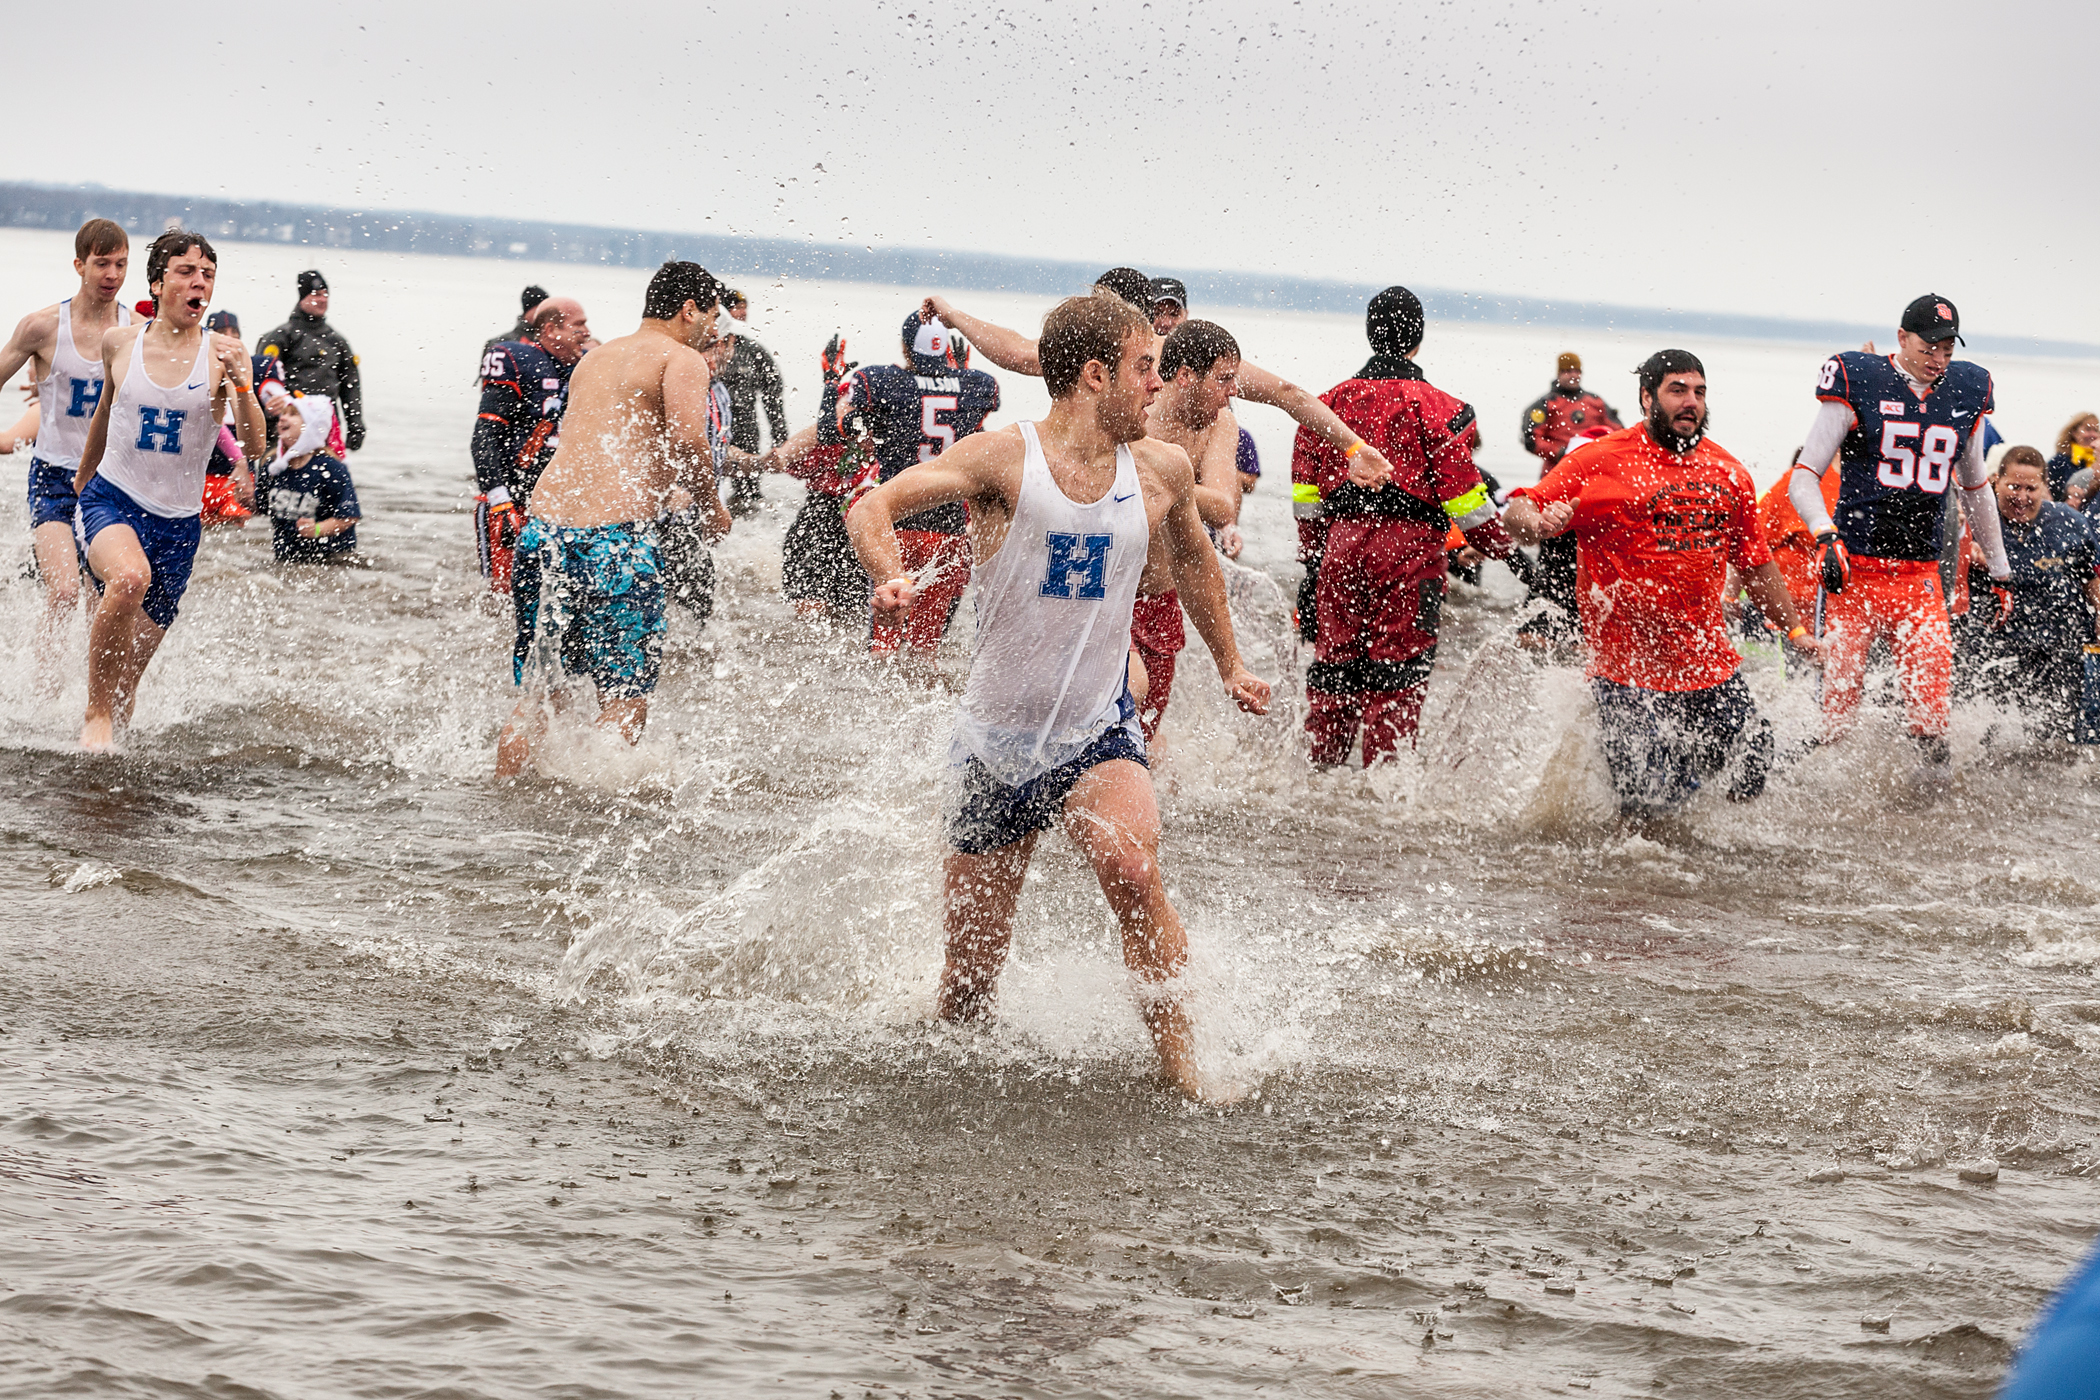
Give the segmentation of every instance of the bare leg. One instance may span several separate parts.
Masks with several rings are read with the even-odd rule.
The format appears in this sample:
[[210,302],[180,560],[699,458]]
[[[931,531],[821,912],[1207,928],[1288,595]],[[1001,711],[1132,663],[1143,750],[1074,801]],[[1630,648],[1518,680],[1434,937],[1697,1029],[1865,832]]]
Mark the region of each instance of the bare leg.
[[143,615],[142,604],[153,574],[132,528],[117,524],[99,532],[90,548],[90,563],[103,582],[104,592],[90,625],[88,668],[88,696],[81,737],[82,748],[95,752],[108,751],[114,744],[116,727],[131,717],[137,684],[165,632]]
[[1182,974],[1187,960],[1187,939],[1183,925],[1168,900],[1158,866],[1159,817],[1148,771],[1132,761],[1116,760],[1093,767],[1072,790],[1065,804],[1065,829],[1089,861],[1121,926],[1124,961],[1140,980],[1141,1012],[1154,1041],[1166,1077],[1190,1099],[1203,1098],[1195,1064],[1190,1023],[1180,1003],[1162,984]]
[[1011,926],[1021,886],[1037,838],[1033,833],[1021,841],[978,856],[951,851],[944,864],[944,898],[947,945],[937,1013],[948,1021],[971,1022],[988,1019],[995,999],[996,982],[1010,946]]
[[81,590],[77,551],[70,527],[62,522],[51,521],[37,527],[33,533],[35,567],[45,593],[45,609],[36,638],[36,693],[45,698],[55,697],[62,688],[61,660],[66,627],[78,609]]
[[617,728],[628,744],[633,745],[639,742],[646,725],[649,702],[647,696],[601,700],[597,723],[602,728]]

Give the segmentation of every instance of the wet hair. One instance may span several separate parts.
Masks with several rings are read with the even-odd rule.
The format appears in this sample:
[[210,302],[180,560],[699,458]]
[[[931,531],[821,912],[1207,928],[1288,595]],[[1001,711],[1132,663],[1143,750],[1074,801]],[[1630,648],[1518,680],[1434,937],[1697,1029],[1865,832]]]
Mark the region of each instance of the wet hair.
[[2029,466],[2046,475],[2047,463],[2042,453],[2032,446],[2018,445],[2007,449],[2000,461],[1996,474],[2001,479],[2009,469],[2018,466]]
[[1046,315],[1038,348],[1045,384],[1053,400],[1066,397],[1078,386],[1086,364],[1097,360],[1107,366],[1112,377],[1118,368],[1124,345],[1134,331],[1151,335],[1151,323],[1144,311],[1103,287],[1088,296],[1066,298]]
[[128,235],[122,227],[111,220],[97,217],[87,220],[75,234],[75,257],[83,261],[92,256],[107,255],[128,247]]
[[2085,426],[2100,421],[2100,416],[2090,412],[2083,412],[2072,418],[2057,436],[2055,451],[2060,454],[2067,454],[2073,446],[2076,433]]
[[703,313],[722,302],[723,288],[714,276],[697,264],[687,261],[665,261],[653,275],[647,288],[642,315],[644,319],[667,321],[677,318],[687,301],[692,301]]
[[1665,349],[1654,353],[1637,368],[1639,390],[1645,394],[1655,395],[1664,379],[1672,375],[1687,372],[1695,372],[1704,377],[1703,364],[1695,354],[1681,349]]
[[1377,294],[1367,305],[1366,318],[1367,339],[1374,351],[1381,355],[1411,358],[1420,347],[1426,328],[1425,312],[1419,298],[1407,287],[1394,285]]
[[1137,270],[1127,267],[1116,267],[1105,272],[1095,280],[1094,287],[1111,293],[1149,316],[1153,306],[1151,295],[1151,279]]
[[149,247],[146,270],[148,287],[162,280],[171,259],[194,248],[200,252],[203,258],[216,266],[216,254],[210,243],[204,236],[193,231],[179,228],[168,230],[155,239]]
[[1173,380],[1182,368],[1190,368],[1200,377],[1208,374],[1220,358],[1241,359],[1241,352],[1234,337],[1220,325],[1203,320],[1188,320],[1179,325],[1166,337],[1162,347],[1159,371],[1163,379]]

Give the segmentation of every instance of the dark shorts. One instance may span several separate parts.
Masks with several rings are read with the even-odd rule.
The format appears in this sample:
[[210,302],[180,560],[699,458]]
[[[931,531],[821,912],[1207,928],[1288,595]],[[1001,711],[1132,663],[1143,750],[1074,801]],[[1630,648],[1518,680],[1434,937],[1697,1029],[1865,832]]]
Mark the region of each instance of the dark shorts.
[[812,491],[787,531],[783,543],[783,593],[794,602],[820,602],[840,621],[865,621],[869,611],[872,586],[854,550],[844,523],[842,500]]
[[551,526],[530,518],[519,538],[512,591],[518,638],[514,651],[514,679],[521,685],[532,674],[553,685],[564,675],[589,676],[602,699],[634,698],[652,693],[657,685],[665,623],[665,592],[659,569],[655,534],[651,526],[622,523],[585,527]]
[[705,533],[705,523],[698,505],[664,515],[656,521],[660,568],[667,600],[686,609],[697,622],[704,624],[710,620],[715,607],[716,563]]
[[129,526],[137,538],[150,569],[151,579],[141,607],[147,617],[163,630],[172,625],[189,582],[202,532],[201,519],[195,515],[170,519],[143,509],[123,489],[96,475],[79,497],[79,509],[73,525],[77,552],[99,595],[104,585],[87,565],[87,551],[99,534],[114,526]]
[[1706,779],[1730,770],[1729,796],[1742,801],[1762,793],[1775,745],[1769,724],[1758,712],[1747,684],[1739,674],[1717,687],[1679,692],[1648,690],[1593,677],[1606,760],[1623,815],[1646,818],[1664,815],[1690,798]]
[[61,467],[32,459],[28,474],[27,497],[33,530],[47,523],[61,523],[71,527],[76,513],[78,497],[73,487],[75,468]]
[[1093,767],[1115,760],[1129,760],[1148,767],[1142,741],[1130,732],[1126,717],[1107,730],[1078,757],[1015,788],[1002,784],[974,757],[967,761],[944,816],[945,836],[952,847],[963,854],[980,855],[1005,847],[1057,824],[1073,787]]

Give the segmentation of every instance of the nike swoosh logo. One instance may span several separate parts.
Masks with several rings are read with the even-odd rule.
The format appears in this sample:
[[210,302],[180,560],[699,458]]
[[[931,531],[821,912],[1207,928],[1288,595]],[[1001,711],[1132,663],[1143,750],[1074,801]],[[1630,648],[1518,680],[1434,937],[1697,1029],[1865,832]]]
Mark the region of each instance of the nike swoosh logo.
[[1120,503],[1134,498],[1137,493],[1130,493],[1129,495],[1119,496],[1115,496],[1112,498],[1115,503]]
[[194,384],[186,384],[185,388],[189,390],[194,390],[203,388],[205,386],[202,382]]

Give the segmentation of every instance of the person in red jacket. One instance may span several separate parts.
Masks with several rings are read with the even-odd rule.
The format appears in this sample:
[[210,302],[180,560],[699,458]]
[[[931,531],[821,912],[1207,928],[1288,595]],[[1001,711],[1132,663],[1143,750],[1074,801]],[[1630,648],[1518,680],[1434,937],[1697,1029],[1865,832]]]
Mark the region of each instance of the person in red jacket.
[[1623,426],[1615,410],[1598,395],[1583,389],[1581,357],[1571,351],[1558,355],[1554,384],[1525,410],[1522,425],[1522,440],[1527,451],[1540,458],[1542,474],[1555,466],[1574,438],[1587,435],[1585,430],[1601,425],[1614,432]]
[[1365,323],[1374,354],[1362,369],[1320,398],[1351,430],[1385,457],[1391,473],[1352,471],[1354,456],[1304,428],[1297,435],[1293,462],[1294,502],[1316,505],[1322,541],[1314,600],[1317,612],[1316,659],[1307,674],[1312,760],[1323,767],[1344,763],[1361,726],[1365,766],[1392,755],[1403,740],[1412,746],[1435,651],[1446,577],[1445,533],[1455,525],[1469,544],[1491,558],[1506,558],[1514,548],[1471,456],[1479,437],[1472,407],[1428,383],[1413,359],[1426,332],[1422,304],[1410,290],[1394,285],[1371,299]]

